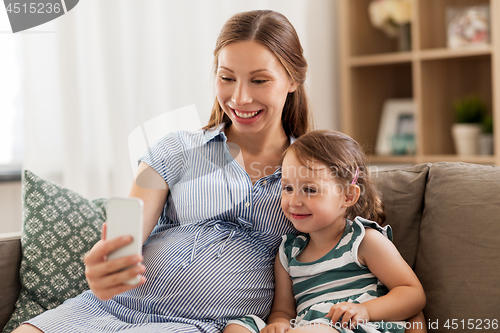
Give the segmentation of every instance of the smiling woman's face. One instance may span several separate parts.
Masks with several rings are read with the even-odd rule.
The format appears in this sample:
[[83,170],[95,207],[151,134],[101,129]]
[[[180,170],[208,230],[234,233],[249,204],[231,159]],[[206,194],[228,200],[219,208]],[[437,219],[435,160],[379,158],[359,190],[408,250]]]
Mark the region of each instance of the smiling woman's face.
[[221,107],[231,120],[235,130],[241,133],[256,133],[267,130],[271,131],[282,130],[281,115],[288,93],[293,92],[297,86],[290,78],[284,67],[276,56],[266,46],[254,41],[232,42],[220,50],[218,58],[218,64],[216,82],[216,95]]

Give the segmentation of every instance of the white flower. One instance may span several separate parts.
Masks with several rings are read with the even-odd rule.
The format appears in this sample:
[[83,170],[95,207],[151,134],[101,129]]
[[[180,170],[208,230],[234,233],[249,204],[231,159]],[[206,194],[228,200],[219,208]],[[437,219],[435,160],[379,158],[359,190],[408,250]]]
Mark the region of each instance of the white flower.
[[412,18],[412,4],[411,0],[392,0],[393,6],[391,6],[391,18],[397,23],[395,24],[402,25],[408,23],[410,23]]
[[370,4],[368,9],[372,25],[383,30],[388,35],[392,37],[397,36],[399,31],[400,26],[411,22],[412,16],[412,4],[411,0],[373,0]]

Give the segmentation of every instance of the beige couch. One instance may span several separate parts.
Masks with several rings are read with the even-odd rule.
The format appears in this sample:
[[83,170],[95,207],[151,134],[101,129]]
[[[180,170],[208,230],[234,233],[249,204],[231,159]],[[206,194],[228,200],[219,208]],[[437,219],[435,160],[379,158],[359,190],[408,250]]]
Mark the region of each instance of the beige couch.
[[[427,295],[427,304],[424,310],[430,332],[499,331],[500,305],[500,167],[455,163],[420,164],[404,169],[373,172],[373,177],[383,197],[387,215],[387,223],[393,227],[395,244],[421,280]],[[20,287],[18,274],[21,251],[19,239],[0,240],[0,327],[3,327],[13,309]]]
[[0,329],[3,329],[14,309],[14,305],[18,297],[21,286],[19,280],[19,272],[21,257],[21,250],[20,237],[14,237],[9,235],[9,236],[0,238]]

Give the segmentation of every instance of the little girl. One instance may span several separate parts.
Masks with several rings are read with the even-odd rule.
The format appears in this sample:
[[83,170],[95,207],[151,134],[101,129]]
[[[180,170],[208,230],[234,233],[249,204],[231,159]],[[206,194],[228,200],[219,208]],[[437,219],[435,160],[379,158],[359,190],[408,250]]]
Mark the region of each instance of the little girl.
[[367,174],[363,151],[357,142],[342,133],[330,131],[314,131],[300,137],[283,153],[282,168],[282,196],[281,205],[283,212],[301,234],[297,235],[289,234],[284,236],[275,264],[275,296],[267,327],[260,318],[251,315],[231,322],[224,332],[284,332],[291,329],[307,332],[314,330],[348,332],[404,332],[405,328],[416,328],[411,324],[422,324],[421,331],[425,332],[425,324],[401,321],[417,315],[425,305],[425,295],[419,280],[391,242],[392,232],[390,226],[380,227],[385,217],[380,199]]

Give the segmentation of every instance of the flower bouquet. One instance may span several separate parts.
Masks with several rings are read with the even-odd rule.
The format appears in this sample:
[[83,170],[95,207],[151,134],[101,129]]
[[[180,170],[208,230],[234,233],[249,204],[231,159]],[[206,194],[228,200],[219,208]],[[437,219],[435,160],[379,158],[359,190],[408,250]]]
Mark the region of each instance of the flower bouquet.
[[390,37],[397,37],[401,35],[401,30],[404,25],[409,30],[409,24],[411,23],[412,15],[412,0],[373,0],[370,4],[368,9],[370,18],[372,25],[382,30]]
[[399,37],[399,51],[407,51],[411,50],[411,26],[410,26],[412,14],[412,0],[373,0],[368,8],[368,11],[370,15],[370,20],[375,27],[381,29],[390,37]]

